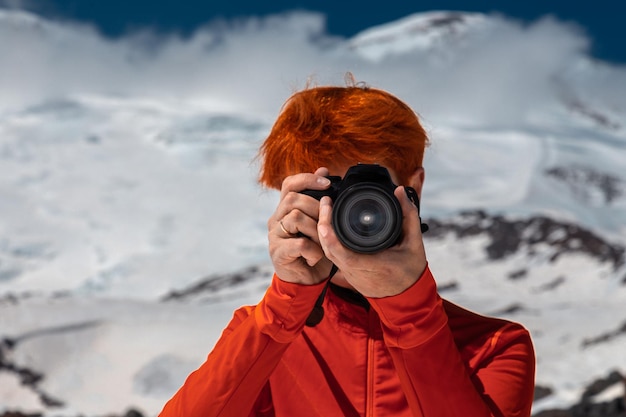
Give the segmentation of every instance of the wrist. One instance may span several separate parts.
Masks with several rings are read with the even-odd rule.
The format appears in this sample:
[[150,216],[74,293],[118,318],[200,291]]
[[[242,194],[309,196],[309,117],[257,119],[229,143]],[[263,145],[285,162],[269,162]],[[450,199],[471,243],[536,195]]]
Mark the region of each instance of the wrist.
[[260,331],[280,343],[287,343],[293,340],[301,331],[318,297],[326,282],[311,285],[307,285],[283,281],[274,273],[271,284],[264,297],[255,310],[255,318]]
[[393,346],[406,348],[416,346],[426,341],[435,333],[447,324],[447,317],[443,308],[441,299],[437,293],[435,280],[427,266],[424,271],[414,284],[401,293],[393,296],[381,298],[367,298],[371,305],[379,315],[385,336],[389,346]]

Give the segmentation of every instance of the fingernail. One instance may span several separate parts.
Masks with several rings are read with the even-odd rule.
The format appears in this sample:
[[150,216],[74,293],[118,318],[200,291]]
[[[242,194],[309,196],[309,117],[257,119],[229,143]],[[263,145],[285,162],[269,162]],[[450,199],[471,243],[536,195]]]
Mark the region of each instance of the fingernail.
[[318,177],[317,181],[319,185],[326,186],[330,185],[330,180],[328,178],[324,177]]
[[327,214],[330,210],[330,197],[326,196],[323,196],[320,201],[320,214],[323,215]]

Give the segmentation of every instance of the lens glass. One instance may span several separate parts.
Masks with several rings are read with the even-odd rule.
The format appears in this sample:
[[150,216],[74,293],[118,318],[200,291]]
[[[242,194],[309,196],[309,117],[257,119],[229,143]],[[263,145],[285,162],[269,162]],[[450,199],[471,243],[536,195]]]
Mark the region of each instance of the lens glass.
[[389,224],[385,221],[388,216],[385,216],[385,207],[378,199],[367,196],[353,202],[352,206],[346,212],[347,221],[350,230],[356,233],[359,237],[366,238],[370,238],[379,234]]
[[395,198],[377,187],[356,187],[348,192],[342,194],[333,208],[334,226],[339,238],[345,246],[358,252],[374,252],[390,246],[395,242],[400,232],[399,220],[401,220],[401,212]]

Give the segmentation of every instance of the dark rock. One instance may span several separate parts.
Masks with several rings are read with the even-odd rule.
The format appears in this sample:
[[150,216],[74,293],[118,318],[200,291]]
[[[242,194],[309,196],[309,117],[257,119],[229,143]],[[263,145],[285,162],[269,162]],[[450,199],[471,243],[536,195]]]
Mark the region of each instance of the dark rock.
[[487,257],[491,260],[501,260],[524,249],[530,256],[536,253],[539,245],[547,245],[550,251],[549,255],[552,263],[564,254],[585,254],[602,263],[609,262],[616,271],[626,264],[626,248],[619,244],[608,242],[600,236],[576,224],[558,221],[544,216],[537,216],[522,220],[513,220],[497,215],[490,215],[481,210],[461,212],[458,217],[448,220],[427,219],[430,229],[424,236],[428,239],[439,238],[451,233],[460,239],[485,234],[489,239],[489,243],[484,247]]
[[25,333],[17,337],[0,337],[0,371],[4,371],[13,374],[18,377],[22,385],[29,388],[32,392],[38,396],[42,404],[48,408],[54,408],[63,407],[66,403],[58,399],[43,391],[39,386],[45,377],[42,373],[28,367],[22,366],[11,360],[11,352],[17,348],[22,341],[35,337],[40,337],[56,333],[81,331],[99,325],[100,321],[89,321],[85,322],[41,329]]
[[598,125],[611,130],[618,130],[622,127],[619,123],[613,120],[607,115],[602,113],[596,109],[592,108],[579,99],[571,98],[566,101],[566,105],[573,111],[589,119]]
[[525,308],[522,304],[518,303],[513,303],[503,308],[489,313],[490,316],[494,316],[497,317],[505,315],[513,314],[517,312],[525,310]]
[[605,205],[611,205],[614,201],[623,196],[626,192],[626,182],[619,178],[599,171],[593,167],[577,165],[571,166],[558,166],[546,170],[545,175],[553,178],[565,184],[576,198],[583,203],[588,203],[591,199],[591,195],[590,190],[595,190],[603,196]]
[[534,391],[534,401],[538,401],[539,400],[547,397],[551,395],[553,392],[552,388],[539,385],[536,385]]
[[609,387],[617,383],[626,383],[623,376],[617,371],[613,371],[605,378],[601,378],[594,381],[589,385],[587,387],[582,395],[582,400],[585,401],[591,397],[596,395],[600,393]]
[[121,415],[113,414],[105,416],[106,417],[144,417],[144,416],[141,412],[136,409],[132,408],[129,408],[125,413]]
[[[592,382],[584,391],[579,402],[568,409],[556,409],[544,410],[533,415],[533,417],[626,417],[626,380],[618,371],[613,371],[605,378],[601,378]],[[622,383],[624,388],[624,393],[617,397],[608,401],[600,402],[592,402],[592,397],[603,392],[605,389],[617,383]]]
[[584,339],[582,343],[582,348],[584,348],[601,343],[609,341],[623,334],[626,334],[626,321],[622,323],[620,327],[616,329],[599,335],[592,338]]
[[626,410],[623,398],[617,398],[610,401],[598,403],[580,403],[575,405],[570,409],[572,417],[626,417]]
[[528,270],[526,269],[522,269],[520,270],[514,271],[508,274],[508,278],[512,279],[513,280],[521,279],[526,277],[528,273]]
[[562,284],[566,281],[565,277],[561,276],[560,276],[549,282],[536,288],[536,292],[542,292],[552,290],[556,288]]
[[[42,417],[43,415],[39,413],[24,413],[20,411],[7,411],[0,415],[0,417]],[[102,417],[144,417],[144,414],[134,408],[130,408],[123,414],[111,414]],[[55,417],[83,417],[81,416],[60,416],[55,414]]]
[[124,416],[125,417],[143,417],[143,414],[137,410],[133,409],[129,409]]
[[573,416],[571,412],[572,411],[567,410],[555,409],[550,409],[548,410],[544,410],[540,412],[533,415],[533,417],[571,417]]
[[437,288],[439,293],[456,290],[459,289],[459,283],[455,281],[450,282],[441,284],[438,284]]
[[174,290],[162,297],[160,301],[183,301],[198,295],[199,294],[208,294],[215,293],[223,289],[236,286],[261,276],[267,277],[271,276],[271,272],[263,270],[257,266],[251,266],[241,271],[230,273],[213,275],[203,279],[181,290]]

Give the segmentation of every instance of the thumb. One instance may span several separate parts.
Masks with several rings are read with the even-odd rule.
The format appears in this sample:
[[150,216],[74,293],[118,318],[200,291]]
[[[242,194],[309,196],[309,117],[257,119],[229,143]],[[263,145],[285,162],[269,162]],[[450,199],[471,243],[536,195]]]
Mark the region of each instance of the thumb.
[[420,219],[417,207],[411,200],[407,194],[405,187],[399,186],[395,189],[394,194],[399,201],[402,209],[403,217],[403,233],[406,239],[407,237],[411,238],[421,235],[420,224]]

